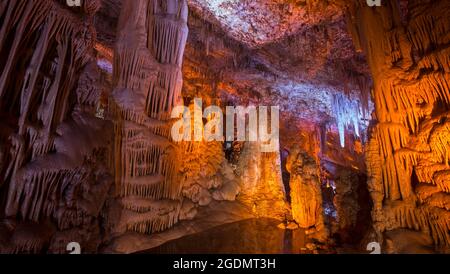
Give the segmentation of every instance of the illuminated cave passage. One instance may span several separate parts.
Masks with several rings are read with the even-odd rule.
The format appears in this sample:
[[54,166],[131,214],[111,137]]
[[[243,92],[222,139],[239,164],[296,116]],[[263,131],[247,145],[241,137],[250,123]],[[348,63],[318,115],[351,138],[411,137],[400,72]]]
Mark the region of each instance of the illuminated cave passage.
[[[83,253],[368,253],[368,243],[379,243],[382,253],[450,253],[450,2],[446,0],[385,0],[381,7],[369,7],[366,0],[325,1],[305,0],[81,0],[81,6],[68,7],[66,0],[1,0],[0,10],[0,253],[67,253],[67,245],[72,242],[79,243]],[[239,132],[239,118],[229,130],[227,108],[269,107],[270,117],[276,117],[276,111],[270,107],[279,107],[279,141],[271,151],[264,140],[251,140],[251,110],[243,126],[247,128],[244,140],[174,140],[174,126],[182,122],[171,114],[184,105],[184,114],[202,112],[215,105],[224,115],[224,128],[216,127],[213,133]],[[182,136],[194,136],[217,118],[218,113],[202,117],[184,116],[192,127],[185,127]]]

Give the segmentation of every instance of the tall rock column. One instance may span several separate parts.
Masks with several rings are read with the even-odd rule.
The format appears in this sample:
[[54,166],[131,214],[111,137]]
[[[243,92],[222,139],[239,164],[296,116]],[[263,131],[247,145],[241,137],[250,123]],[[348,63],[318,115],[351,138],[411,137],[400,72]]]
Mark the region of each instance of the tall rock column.
[[328,236],[328,230],[325,226],[324,221],[324,214],[321,185],[318,166],[313,158],[307,154],[300,151],[300,147],[296,146],[292,150],[287,159],[286,166],[287,170],[291,175],[290,179],[291,199],[292,214],[295,221],[303,228],[310,229],[310,232],[316,234],[313,236],[321,240],[325,240]]
[[178,177],[177,148],[170,140],[170,123],[169,119],[172,108],[181,100],[182,76],[181,68],[188,32],[187,24],[188,8],[185,0],[126,0],[123,4],[121,16],[119,23],[114,65],[114,108],[121,118],[116,124],[117,143],[116,148],[116,180],[118,192],[123,210],[117,226],[117,233],[128,232],[151,233],[164,230],[177,222],[180,214],[182,184]]
[[432,1],[413,0],[409,1],[384,1],[381,7],[368,7],[366,1],[352,1],[349,5],[350,28],[353,34],[355,45],[359,45],[365,51],[374,80],[374,88],[373,92],[377,124],[373,128],[367,150],[367,162],[369,177],[369,185],[374,204],[373,218],[376,230],[380,233],[398,228],[406,228],[427,233],[431,236],[437,246],[450,246],[450,168],[449,164],[450,132],[450,58],[450,19],[448,15],[450,10],[450,3],[444,0]]
[[239,195],[238,200],[250,208],[255,217],[275,218],[281,220],[285,220],[289,215],[289,207],[286,199],[286,195],[282,179],[281,170],[281,158],[279,152],[261,152],[261,142],[246,142],[241,153],[237,169],[240,177],[240,187],[241,191]]

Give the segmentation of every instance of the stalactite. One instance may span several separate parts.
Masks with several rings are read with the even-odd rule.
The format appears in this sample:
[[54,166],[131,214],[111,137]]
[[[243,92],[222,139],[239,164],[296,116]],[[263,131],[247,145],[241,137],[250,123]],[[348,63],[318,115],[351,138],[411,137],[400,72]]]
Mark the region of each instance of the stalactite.
[[[156,81],[150,85],[154,88],[149,91],[147,109],[148,113],[152,118],[167,119],[168,115],[171,111],[173,106],[180,102],[182,83],[182,79],[181,66],[188,35],[187,20],[188,13],[187,2],[175,0],[164,1],[154,0],[149,8],[148,23],[147,27],[149,32],[148,46],[157,62],[165,65],[159,70]],[[164,5],[166,9],[164,12],[165,17],[160,16],[159,11],[164,10]]]
[[125,226],[127,231],[133,231],[145,234],[148,234],[162,231],[173,226],[178,221],[181,205],[178,201],[170,200],[149,201],[148,199],[131,196],[121,201],[125,209],[122,213],[120,223],[121,226]]
[[[88,174],[84,170],[79,168],[83,163],[85,157],[97,149],[104,146],[103,141],[108,139],[101,137],[109,135],[104,125],[98,126],[97,131],[94,130],[85,134],[80,134],[82,128],[89,128],[91,121],[86,117],[80,118],[85,121],[77,120],[73,125],[67,124],[61,126],[67,128],[67,132],[61,129],[62,137],[55,138],[55,148],[58,153],[50,155],[45,155],[41,156],[34,161],[23,168],[13,179],[9,191],[7,207],[7,214],[14,217],[19,211],[22,218],[38,221],[42,215],[47,216],[53,215],[58,208],[58,200],[51,200],[55,197],[64,198],[64,194],[68,187],[72,185],[77,185],[86,180]],[[74,137],[79,142],[84,144],[82,150],[75,151],[72,149],[68,149],[68,145],[74,143]],[[75,133],[78,129],[80,133]]]
[[[194,218],[196,213],[196,209],[208,205],[215,200],[218,201],[234,201],[239,193],[240,189],[238,180],[229,164],[226,160],[222,142],[201,140],[197,142],[189,142],[184,141],[177,143],[180,150],[179,157],[183,159],[179,171],[182,175],[182,187],[183,203],[193,204],[193,209],[189,210],[189,218]],[[191,111],[194,111],[194,102],[189,105]],[[196,127],[200,127],[205,126],[201,123],[197,122]],[[191,134],[194,134],[194,127],[191,127]],[[193,117],[191,123],[196,123]]]
[[333,109],[334,114],[335,112],[340,139],[341,146],[345,148],[345,131],[348,126],[352,125],[356,136],[360,137],[360,123],[362,119],[362,112],[360,111],[360,107],[359,103],[350,101],[345,95],[341,94],[336,94],[333,98],[333,103],[332,101]]
[[43,251],[49,239],[52,235],[53,231],[52,227],[45,225],[38,225],[26,223],[21,223],[14,221],[5,221],[2,228],[0,248],[3,252],[7,252],[10,254],[35,254]]

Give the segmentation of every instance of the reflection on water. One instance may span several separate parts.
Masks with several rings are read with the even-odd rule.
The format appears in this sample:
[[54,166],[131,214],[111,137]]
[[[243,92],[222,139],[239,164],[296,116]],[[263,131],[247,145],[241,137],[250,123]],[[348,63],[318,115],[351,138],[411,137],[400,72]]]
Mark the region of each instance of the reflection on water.
[[179,254],[200,253],[241,254],[263,254],[292,253],[305,253],[305,244],[306,238],[304,230],[284,230],[277,227],[281,221],[270,219],[251,219],[234,223],[224,225],[199,233],[168,242],[156,248],[144,252],[144,253],[169,254],[174,253]]

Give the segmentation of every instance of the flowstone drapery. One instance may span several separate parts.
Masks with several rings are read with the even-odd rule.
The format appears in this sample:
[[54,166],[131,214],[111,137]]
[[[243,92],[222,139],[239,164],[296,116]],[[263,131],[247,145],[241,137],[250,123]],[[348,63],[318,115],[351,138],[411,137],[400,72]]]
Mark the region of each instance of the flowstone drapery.
[[54,252],[65,252],[67,238],[85,244],[85,251],[97,250],[99,229],[98,218],[112,181],[109,175],[112,138],[111,123],[95,117],[96,105],[102,93],[93,54],[93,45],[96,33],[92,26],[93,16],[100,5],[99,1],[84,1],[82,6],[71,10],[65,5],[65,1],[41,0],[4,0],[0,5],[0,98],[2,122],[0,133],[0,146],[2,150],[0,172],[0,185],[6,194],[5,220],[1,224],[3,232],[0,250],[6,252],[40,252],[45,245]]
[[450,20],[448,16],[450,5],[448,1],[418,1],[407,1],[385,1],[382,7],[368,8],[365,1],[355,1],[348,6],[351,22],[350,27],[353,31],[355,44],[360,46],[366,52],[374,80],[374,99],[377,123],[372,130],[370,140],[366,149],[370,191],[374,202],[373,219],[378,232],[403,228],[424,232],[431,236],[437,246],[450,246],[449,175],[449,151],[450,144],[449,111],[450,107],[449,48]]
[[182,185],[178,174],[179,166],[176,146],[170,140],[170,114],[173,107],[180,102],[182,83],[181,65],[188,33],[187,22],[188,11],[186,0],[170,0],[166,1],[154,0],[128,0],[123,2],[116,47],[114,66],[114,83],[115,89],[113,93],[115,111],[122,119],[116,123],[116,175],[117,193],[121,198],[123,209],[117,228],[118,232],[132,231],[142,233],[150,233],[160,231],[170,227],[178,221],[181,208],[181,195]]

